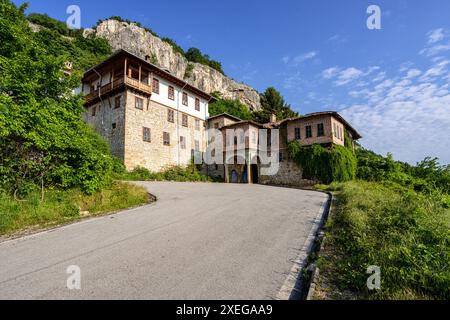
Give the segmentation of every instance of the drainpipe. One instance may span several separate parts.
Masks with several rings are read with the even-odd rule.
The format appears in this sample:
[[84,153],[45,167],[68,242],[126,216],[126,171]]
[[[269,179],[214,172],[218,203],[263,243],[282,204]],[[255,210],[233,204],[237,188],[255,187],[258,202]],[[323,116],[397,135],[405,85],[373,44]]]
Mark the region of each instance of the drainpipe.
[[177,164],[179,167],[180,163],[180,143],[179,126],[179,113],[180,99],[180,95],[184,89],[188,84],[189,83],[185,82],[184,86],[181,88],[178,94],[177,105]]

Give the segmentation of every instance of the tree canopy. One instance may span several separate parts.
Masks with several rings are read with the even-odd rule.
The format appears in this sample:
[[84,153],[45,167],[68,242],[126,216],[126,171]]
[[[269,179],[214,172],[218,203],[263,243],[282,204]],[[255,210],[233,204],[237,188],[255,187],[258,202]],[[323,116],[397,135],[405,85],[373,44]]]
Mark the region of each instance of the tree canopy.
[[64,45],[59,48],[58,38],[54,38],[55,44],[50,46],[50,34],[33,33],[24,14],[25,6],[18,8],[9,0],[0,0],[0,70],[2,75],[0,84],[0,189],[19,195],[39,186],[78,187],[88,193],[94,192],[109,182],[112,160],[106,143],[80,118],[83,110],[82,98],[72,94],[72,89],[77,86],[80,80],[79,75],[65,76],[62,70],[65,61],[70,60],[71,52],[62,49]]
[[260,95],[261,109],[260,111],[254,113],[254,119],[261,123],[265,123],[270,121],[270,115],[275,114],[278,120],[286,119],[286,118],[298,116],[298,113],[292,110],[289,104],[285,103],[284,99],[278,91],[273,87],[269,87]]

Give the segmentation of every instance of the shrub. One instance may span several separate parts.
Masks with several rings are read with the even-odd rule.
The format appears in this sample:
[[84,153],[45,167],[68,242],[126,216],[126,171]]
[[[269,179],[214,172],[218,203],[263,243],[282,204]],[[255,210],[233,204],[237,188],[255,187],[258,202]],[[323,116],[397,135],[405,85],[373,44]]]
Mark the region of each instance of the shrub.
[[288,147],[288,151],[291,158],[302,167],[304,177],[310,179],[317,179],[326,184],[336,181],[348,181],[355,178],[356,170],[356,158],[351,149],[346,148],[338,145],[333,145],[328,148],[318,144],[315,144],[311,146],[302,146],[296,141],[292,141]]

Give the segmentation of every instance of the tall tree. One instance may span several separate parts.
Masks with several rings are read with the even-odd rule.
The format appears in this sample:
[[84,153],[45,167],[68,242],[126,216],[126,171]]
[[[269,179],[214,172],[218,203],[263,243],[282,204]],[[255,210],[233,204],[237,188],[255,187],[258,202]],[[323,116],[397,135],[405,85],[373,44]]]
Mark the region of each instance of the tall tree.
[[298,116],[298,113],[292,110],[290,105],[285,103],[284,99],[278,91],[274,87],[270,87],[265,90],[264,94],[260,94],[261,110],[254,113],[254,119],[259,122],[263,123],[270,122],[270,114],[275,114],[278,120],[286,119],[286,118]]

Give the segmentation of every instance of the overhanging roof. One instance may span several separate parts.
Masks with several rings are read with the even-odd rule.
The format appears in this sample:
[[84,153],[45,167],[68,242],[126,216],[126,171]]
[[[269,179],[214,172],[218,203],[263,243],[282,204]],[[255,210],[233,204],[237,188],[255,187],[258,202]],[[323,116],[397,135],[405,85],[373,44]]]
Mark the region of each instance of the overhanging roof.
[[126,50],[120,49],[115,52],[109,57],[104,61],[89,69],[84,73],[83,80],[94,75],[97,75],[96,71],[106,66],[116,60],[123,58],[129,58],[138,62],[144,65],[149,69],[155,74],[173,83],[174,83],[188,91],[197,95],[209,101],[216,100],[214,97],[202,90],[188,83],[184,80],[177,77],[165,70]]

